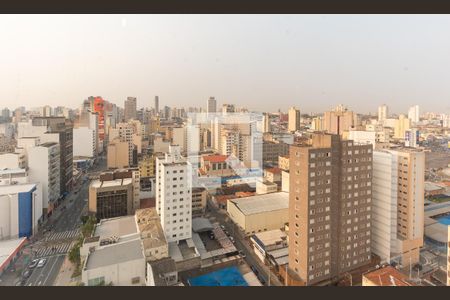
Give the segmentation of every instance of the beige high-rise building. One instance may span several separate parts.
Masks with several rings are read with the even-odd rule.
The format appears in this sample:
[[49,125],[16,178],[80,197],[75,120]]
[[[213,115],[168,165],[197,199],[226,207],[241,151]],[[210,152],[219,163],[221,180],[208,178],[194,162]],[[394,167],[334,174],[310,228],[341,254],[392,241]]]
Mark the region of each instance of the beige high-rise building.
[[383,124],[384,120],[386,120],[388,117],[388,106],[385,104],[384,104],[378,107],[378,122],[381,124]]
[[404,139],[405,137],[405,133],[409,128],[410,130],[411,120],[406,117],[405,115],[401,114],[398,119],[399,120],[395,120],[394,137],[395,138],[400,139]]
[[296,107],[291,107],[288,112],[288,129],[290,132],[294,132],[300,130],[300,110],[295,108]]
[[307,285],[312,285],[340,278],[350,271],[368,264],[371,260],[371,244],[370,229],[371,217],[372,145],[355,145],[353,141],[343,140],[337,135],[318,133],[312,136],[309,145],[294,145],[290,146],[289,195],[289,267],[292,273]]
[[378,150],[374,151],[373,162],[373,194],[372,251],[379,256],[382,261],[389,263],[395,259],[405,266],[419,262],[420,249],[423,245],[424,225],[424,200],[425,152],[410,148],[397,148]]
[[129,143],[127,142],[123,142],[118,139],[114,139],[116,140],[111,141],[107,149],[107,166],[109,169],[124,168],[129,166]]
[[352,111],[350,111],[342,105],[338,105],[334,110],[330,111],[324,113],[323,122],[323,130],[324,130],[331,134],[337,134],[341,135],[344,131],[348,131],[352,128],[356,127],[359,123],[357,114]]

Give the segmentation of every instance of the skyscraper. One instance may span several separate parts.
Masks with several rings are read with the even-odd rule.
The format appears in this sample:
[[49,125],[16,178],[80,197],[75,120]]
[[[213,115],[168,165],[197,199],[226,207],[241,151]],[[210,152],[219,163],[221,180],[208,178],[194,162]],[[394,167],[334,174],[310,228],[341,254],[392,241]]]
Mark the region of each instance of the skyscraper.
[[217,109],[217,103],[214,97],[210,97],[207,102],[207,113],[216,113]]
[[132,119],[137,120],[137,101],[136,97],[127,97],[127,100],[125,100],[124,107],[125,122]]
[[296,109],[295,107],[291,107],[288,112],[288,129],[290,132],[294,132],[300,130],[300,110]]
[[155,114],[158,115],[159,115],[159,96],[155,96],[154,104]]
[[291,145],[290,150],[289,217],[289,267],[307,286],[341,277],[347,272],[368,264],[371,260],[370,231],[371,203],[372,145],[358,145],[349,140],[341,140],[340,136],[322,133],[313,135],[309,145]]
[[381,123],[388,118],[388,108],[386,104],[384,104],[378,107],[378,122]]

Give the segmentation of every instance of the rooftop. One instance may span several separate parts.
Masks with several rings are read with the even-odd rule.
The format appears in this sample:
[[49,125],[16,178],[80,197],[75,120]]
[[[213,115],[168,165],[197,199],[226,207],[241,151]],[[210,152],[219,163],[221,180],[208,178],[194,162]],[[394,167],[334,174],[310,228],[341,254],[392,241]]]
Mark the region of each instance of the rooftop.
[[275,193],[272,193],[236,199],[230,200],[229,201],[235,204],[240,211],[245,215],[249,215],[267,212],[273,211],[277,210],[288,209],[289,205],[289,194],[286,192],[279,192]]
[[36,187],[36,184],[32,183],[30,184],[25,184],[5,185],[0,185],[0,195],[15,194],[24,192],[28,192],[32,190],[32,189]]
[[91,183],[91,187],[96,188],[101,188],[119,186],[125,186],[133,183],[131,178],[122,178],[124,179],[120,179],[110,180],[104,181],[96,180]]
[[226,159],[229,157],[226,155],[207,155],[202,157],[204,161],[207,161],[215,163],[222,162],[226,162]]
[[111,244],[107,246],[97,249],[88,256],[85,268],[86,270],[99,268],[105,266],[116,264],[124,263],[130,261],[142,259],[144,264],[144,255],[143,253],[140,239],[133,239],[133,240],[121,243],[115,244]]
[[274,168],[268,168],[264,170],[267,172],[269,172],[275,174],[281,174],[281,169],[277,167],[272,167]]
[[151,267],[154,274],[154,278],[156,286],[165,286],[168,284],[167,283],[164,279],[164,274],[175,272],[177,271],[175,261],[171,258],[165,258],[156,261],[150,262]]
[[7,265],[9,260],[13,257],[15,252],[22,246],[26,243],[26,239],[24,236],[23,238],[15,239],[0,241],[0,270],[2,270],[3,269],[5,265]]
[[398,270],[391,266],[387,266],[365,274],[363,276],[377,286],[410,286],[413,285],[406,281],[407,276],[402,274]]
[[118,236],[118,237],[138,232],[134,216],[125,216],[121,217],[107,219],[102,219],[96,227],[94,236],[108,237],[113,236]]
[[280,230],[281,229],[275,229],[277,230],[263,231],[265,232],[256,233],[255,235],[263,244],[264,245],[271,245],[276,243],[277,242],[281,241],[286,240],[286,233]]

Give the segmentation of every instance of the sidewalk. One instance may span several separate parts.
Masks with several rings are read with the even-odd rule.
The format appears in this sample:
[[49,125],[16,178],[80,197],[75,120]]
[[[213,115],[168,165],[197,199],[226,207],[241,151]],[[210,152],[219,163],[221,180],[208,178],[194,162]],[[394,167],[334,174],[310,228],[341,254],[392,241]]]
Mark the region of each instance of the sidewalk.
[[73,265],[69,260],[67,255],[59,271],[57,278],[55,279],[54,286],[71,286],[76,285],[77,280],[73,278],[72,277],[72,273],[73,275],[74,267]]

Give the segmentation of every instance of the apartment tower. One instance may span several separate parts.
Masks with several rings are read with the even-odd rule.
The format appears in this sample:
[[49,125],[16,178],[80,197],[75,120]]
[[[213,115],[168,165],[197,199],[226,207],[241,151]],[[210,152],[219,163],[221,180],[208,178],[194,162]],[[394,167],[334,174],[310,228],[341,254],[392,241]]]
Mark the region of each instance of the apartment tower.
[[308,145],[291,145],[290,151],[289,216],[289,267],[307,286],[325,282],[339,278],[347,272],[368,264],[371,260],[370,231],[371,206],[372,145],[358,145],[349,140],[341,140],[339,135],[320,133],[314,133]]

